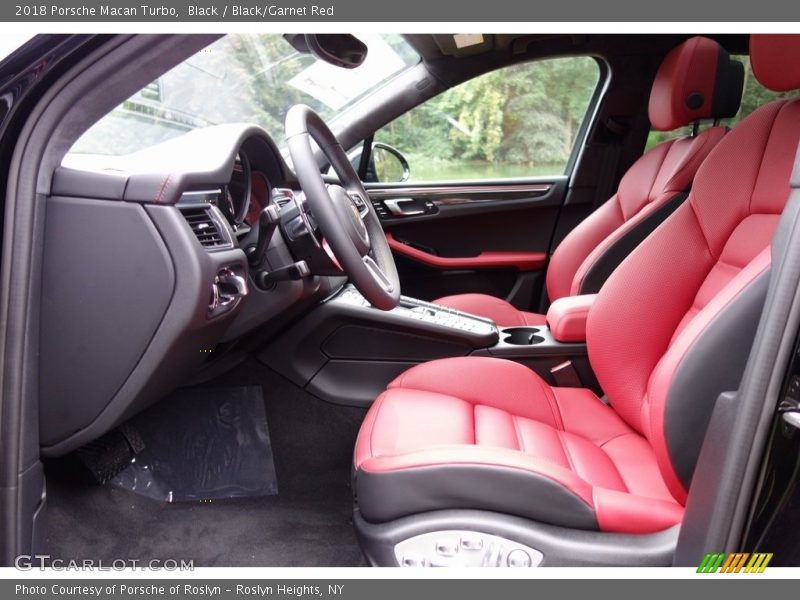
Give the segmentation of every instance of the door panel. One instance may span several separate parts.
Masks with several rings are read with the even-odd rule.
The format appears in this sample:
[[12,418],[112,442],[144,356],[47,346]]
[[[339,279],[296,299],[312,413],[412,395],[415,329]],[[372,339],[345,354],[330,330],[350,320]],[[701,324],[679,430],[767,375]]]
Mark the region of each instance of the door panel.
[[[399,116],[376,131],[363,146],[381,143],[380,163],[370,172],[410,178],[405,184],[370,183],[367,188],[390,239],[399,270],[404,293],[429,300],[446,295],[477,292],[505,298],[520,309],[535,310],[543,307],[543,280],[553,242],[563,236],[562,218],[566,212],[571,224],[592,205],[580,203],[565,206],[566,191],[592,123],[608,73],[604,63],[592,57],[576,55],[517,62],[464,81]],[[396,163],[390,171],[386,169],[394,156]]]
[[428,300],[457,293],[486,293],[508,299],[521,309],[532,309],[541,292],[549,249],[567,186],[567,177],[558,176],[554,178],[503,182],[495,184],[482,183],[424,184],[417,185],[369,184],[367,190],[384,226],[397,262],[404,294]]

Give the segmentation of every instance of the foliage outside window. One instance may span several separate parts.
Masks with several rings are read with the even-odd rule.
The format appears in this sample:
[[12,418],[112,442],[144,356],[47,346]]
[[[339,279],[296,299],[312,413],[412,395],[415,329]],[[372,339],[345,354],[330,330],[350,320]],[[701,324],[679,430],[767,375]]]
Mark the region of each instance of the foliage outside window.
[[599,78],[599,67],[594,59],[587,57],[569,57],[521,64],[491,72],[455,87],[411,110],[376,133],[375,140],[395,147],[409,159],[411,181],[438,181],[472,179],[488,179],[558,175],[563,173]]

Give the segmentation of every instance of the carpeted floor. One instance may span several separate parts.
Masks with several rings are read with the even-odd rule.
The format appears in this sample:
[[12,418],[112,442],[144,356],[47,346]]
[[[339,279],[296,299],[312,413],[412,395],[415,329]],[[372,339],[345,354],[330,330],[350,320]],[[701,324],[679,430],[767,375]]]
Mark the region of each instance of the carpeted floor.
[[48,484],[48,550],[53,558],[76,559],[193,559],[195,566],[353,566],[365,564],[353,533],[350,470],[353,445],[364,410],[334,406],[313,397],[254,360],[203,387],[262,385],[278,483],[278,495],[202,502],[161,503],[112,486],[88,483],[71,460],[63,459],[46,464]]

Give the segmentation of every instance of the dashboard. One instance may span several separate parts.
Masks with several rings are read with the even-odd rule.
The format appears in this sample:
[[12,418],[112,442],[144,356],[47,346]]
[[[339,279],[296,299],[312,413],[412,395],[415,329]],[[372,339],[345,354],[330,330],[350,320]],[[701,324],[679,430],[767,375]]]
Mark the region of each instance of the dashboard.
[[41,320],[40,434],[43,455],[62,455],[95,438],[220,360],[235,353],[240,344],[286,326],[292,318],[340,288],[346,282],[334,265],[316,264],[309,270],[305,253],[323,243],[307,210],[297,180],[269,135],[256,125],[236,124],[195,130],[128,157],[67,157],[55,172],[46,210],[46,240],[43,259],[43,308]]
[[250,159],[244,151],[240,150],[236,155],[233,165],[231,179],[213,196],[212,200],[218,207],[235,233],[245,231],[257,222],[261,211],[268,204],[272,187],[268,177],[262,171],[252,170]]

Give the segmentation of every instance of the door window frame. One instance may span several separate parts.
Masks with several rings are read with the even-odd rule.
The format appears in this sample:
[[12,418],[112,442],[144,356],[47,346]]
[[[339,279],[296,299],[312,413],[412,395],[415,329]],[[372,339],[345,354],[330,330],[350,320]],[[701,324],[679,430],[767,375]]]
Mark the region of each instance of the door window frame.
[[[422,188],[454,185],[509,184],[547,182],[570,180],[580,163],[586,143],[597,120],[612,77],[610,66],[604,58],[598,55],[586,54],[575,54],[573,55],[554,55],[505,65],[493,70],[484,72],[463,81],[441,92],[442,94],[448,91],[486,74],[523,64],[566,58],[589,58],[595,61],[598,68],[598,79],[589,101],[583,118],[576,132],[574,141],[563,171],[549,175],[539,175],[527,177],[517,177],[454,179],[408,181],[402,182],[370,182],[365,184],[366,188],[418,187]],[[362,174],[360,167],[368,165],[371,159],[372,143],[378,131],[390,123],[383,125],[354,147],[362,146],[361,156],[367,152],[367,160],[362,160],[356,165],[360,178]],[[399,118],[436,97],[426,99],[393,119]]]

